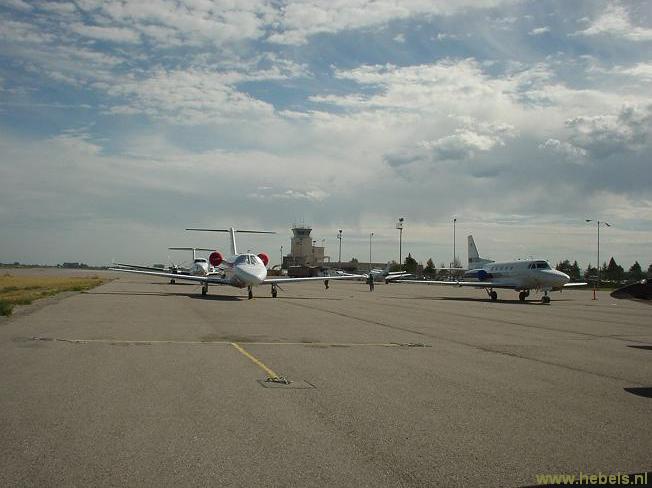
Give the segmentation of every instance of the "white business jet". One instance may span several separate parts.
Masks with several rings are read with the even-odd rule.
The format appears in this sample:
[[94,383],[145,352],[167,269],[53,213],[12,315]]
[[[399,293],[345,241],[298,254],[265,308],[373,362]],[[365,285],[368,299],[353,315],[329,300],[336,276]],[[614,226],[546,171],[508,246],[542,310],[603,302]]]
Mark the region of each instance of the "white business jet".
[[[167,249],[172,250],[192,251],[193,259],[191,266],[189,268],[173,264],[167,268],[170,274],[174,274],[200,276],[206,276],[214,272],[213,268],[209,265],[208,259],[197,257],[197,251],[212,251],[214,249],[193,247],[170,247]],[[161,268],[152,266],[146,266],[114,262],[113,264],[122,268],[136,269],[140,270],[161,272]],[[170,279],[171,285],[175,283],[176,277]]]
[[376,268],[372,269],[369,273],[373,277],[374,281],[382,281],[384,280],[386,284],[399,279],[404,279],[412,275],[403,271],[390,271],[392,265],[389,261],[384,269]]
[[267,278],[267,265],[269,261],[268,255],[262,252],[257,255],[250,253],[238,253],[235,238],[235,233],[274,234],[274,232],[263,231],[237,230],[232,227],[228,229],[203,229],[191,228],[185,230],[216,232],[226,232],[230,233],[231,256],[225,259],[219,251],[212,252],[209,257],[209,261],[216,272],[207,275],[199,276],[174,274],[163,272],[145,271],[133,269],[117,268],[110,268],[116,271],[156,276],[186,281],[196,282],[202,284],[202,295],[207,295],[209,285],[224,285],[248,289],[248,298],[253,299],[253,287],[263,285],[270,285],[272,297],[277,298],[279,284],[310,281],[323,281],[327,289],[330,280],[343,280],[360,279],[363,275],[330,276],[297,278]]
[[495,289],[511,289],[519,292],[519,301],[524,302],[531,290],[543,291],[542,303],[550,303],[548,292],[561,290],[569,287],[586,286],[588,283],[570,283],[570,276],[560,271],[554,270],[546,260],[538,259],[533,259],[503,262],[495,262],[486,259],[480,258],[472,236],[468,236],[469,269],[465,270],[463,277],[466,281],[453,281],[399,280],[399,282],[467,287],[484,288],[492,301],[496,301],[498,297]]

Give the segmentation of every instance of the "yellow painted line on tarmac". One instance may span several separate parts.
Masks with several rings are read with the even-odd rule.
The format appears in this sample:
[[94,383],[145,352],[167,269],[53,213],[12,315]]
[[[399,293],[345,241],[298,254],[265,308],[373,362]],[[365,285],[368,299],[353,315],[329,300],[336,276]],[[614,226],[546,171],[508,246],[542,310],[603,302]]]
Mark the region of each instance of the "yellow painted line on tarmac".
[[234,342],[230,342],[232,346],[258,366],[267,374],[269,378],[279,378],[279,376],[270,368],[238,344]]

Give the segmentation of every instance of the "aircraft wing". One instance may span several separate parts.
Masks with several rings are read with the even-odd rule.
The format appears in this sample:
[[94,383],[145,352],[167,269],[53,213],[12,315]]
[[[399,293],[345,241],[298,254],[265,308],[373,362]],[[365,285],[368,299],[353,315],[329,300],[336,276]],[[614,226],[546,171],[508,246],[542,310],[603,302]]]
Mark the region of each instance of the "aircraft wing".
[[572,287],[587,286],[588,284],[589,283],[581,282],[578,282],[574,283],[568,283],[564,284],[564,288],[568,287]]
[[263,281],[262,284],[280,284],[298,282],[315,281],[346,280],[366,278],[366,275],[339,275],[337,276],[325,276],[311,277],[289,278],[268,278]]
[[201,283],[227,285],[231,284],[228,280],[214,275],[202,276],[198,276],[161,272],[144,271],[131,269],[113,268],[108,268],[112,271],[116,271],[153,276],[154,276],[178,280],[189,281]]
[[466,287],[508,289],[515,289],[517,285],[502,282],[476,281],[445,281],[423,280],[394,280],[395,283],[407,283],[431,285],[440,285],[449,286]]
[[[136,269],[151,271],[162,271],[162,268],[145,266],[114,262],[112,264],[117,266],[129,268]],[[189,268],[179,267],[177,269],[182,272],[189,272]]]
[[[386,281],[397,282],[402,278],[407,278],[405,277],[412,275],[409,273],[401,273],[403,272],[395,274],[390,274],[384,277],[385,282]],[[404,280],[407,281],[409,280]]]

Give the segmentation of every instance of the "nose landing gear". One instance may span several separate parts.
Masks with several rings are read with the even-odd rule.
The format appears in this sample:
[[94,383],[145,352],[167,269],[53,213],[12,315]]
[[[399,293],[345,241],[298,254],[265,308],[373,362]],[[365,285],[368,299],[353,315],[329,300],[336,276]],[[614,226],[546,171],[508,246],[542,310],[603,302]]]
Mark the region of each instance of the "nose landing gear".
[[489,290],[487,289],[488,296],[490,297],[491,301],[497,301],[498,295],[497,297],[497,292],[493,290]]
[[274,282],[271,286],[271,294],[273,298],[276,298],[277,296],[278,291],[277,290],[277,286]]
[[206,296],[208,292],[208,284],[203,284],[202,287],[202,296]]
[[249,300],[253,299],[253,291],[251,286],[248,286],[248,298]]

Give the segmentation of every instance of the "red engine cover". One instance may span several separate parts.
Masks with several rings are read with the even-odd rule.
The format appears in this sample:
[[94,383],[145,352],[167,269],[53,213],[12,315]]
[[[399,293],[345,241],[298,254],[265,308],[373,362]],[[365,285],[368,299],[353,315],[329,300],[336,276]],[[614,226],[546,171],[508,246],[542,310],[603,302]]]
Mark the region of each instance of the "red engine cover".
[[265,266],[267,266],[269,262],[269,257],[266,253],[262,252],[258,254],[258,256],[262,261]]
[[221,253],[217,251],[215,251],[210,254],[209,259],[210,264],[214,267],[216,267],[220,265],[223,261],[223,257]]

